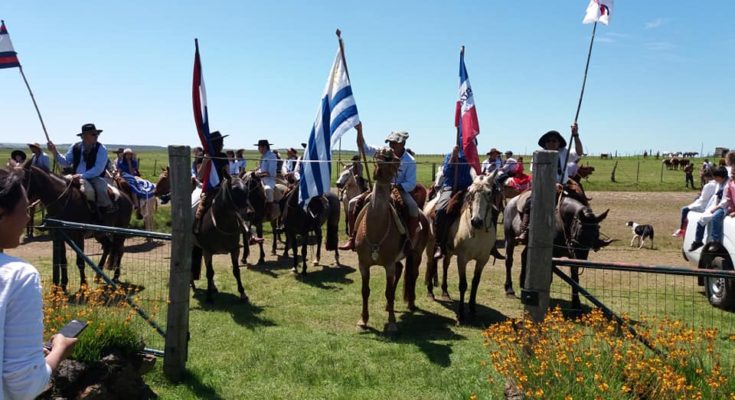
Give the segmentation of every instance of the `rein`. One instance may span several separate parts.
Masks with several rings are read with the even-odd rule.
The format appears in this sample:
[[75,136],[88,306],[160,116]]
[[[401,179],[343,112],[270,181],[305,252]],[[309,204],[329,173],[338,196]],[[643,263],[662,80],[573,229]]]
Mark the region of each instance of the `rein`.
[[[63,197],[68,194],[71,187],[73,182],[69,181],[65,188],[58,197],[45,205],[47,209],[57,202]],[[30,187],[31,177],[33,171],[33,167],[31,167],[26,171],[28,172],[27,177],[25,184],[26,191]],[[68,206],[70,199],[69,195],[67,197],[65,207]],[[33,206],[31,205],[29,208]]]
[[[227,231],[219,227],[216,220],[215,215],[215,206],[219,196],[214,198],[210,210],[210,215],[212,223],[216,230],[224,234],[229,235],[237,235],[242,229],[245,225],[242,217],[239,212],[235,211],[237,226],[234,231]],[[234,201],[230,192],[230,186],[224,185],[222,189],[223,193],[223,196],[227,196],[225,200],[229,200],[229,202],[234,209]]]

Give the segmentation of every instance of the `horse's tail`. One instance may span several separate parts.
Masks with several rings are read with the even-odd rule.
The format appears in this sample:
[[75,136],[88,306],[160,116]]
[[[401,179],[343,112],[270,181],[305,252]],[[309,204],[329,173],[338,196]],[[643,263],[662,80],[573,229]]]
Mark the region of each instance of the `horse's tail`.
[[192,274],[192,280],[199,280],[201,273],[202,257],[203,253],[201,248],[197,246],[193,246],[192,249],[191,270]]
[[327,223],[327,234],[325,246],[325,249],[329,251],[337,249],[338,241],[338,235],[340,215],[340,202],[338,197],[332,193],[325,194],[329,204],[329,213]]

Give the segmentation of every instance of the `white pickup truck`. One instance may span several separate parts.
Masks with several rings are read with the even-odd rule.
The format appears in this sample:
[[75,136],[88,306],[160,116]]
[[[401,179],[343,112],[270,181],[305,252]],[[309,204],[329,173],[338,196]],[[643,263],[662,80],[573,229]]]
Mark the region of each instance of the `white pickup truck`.
[[[722,243],[707,242],[709,235],[708,229],[705,230],[704,245],[693,251],[689,251],[695,236],[697,224],[702,213],[694,212],[688,212],[688,223],[682,249],[683,258],[696,268],[732,271],[735,259],[735,218],[726,216],[724,222],[724,235]],[[716,307],[731,309],[735,309],[735,279],[717,278],[713,277],[699,280],[700,285],[704,285],[709,302]]]

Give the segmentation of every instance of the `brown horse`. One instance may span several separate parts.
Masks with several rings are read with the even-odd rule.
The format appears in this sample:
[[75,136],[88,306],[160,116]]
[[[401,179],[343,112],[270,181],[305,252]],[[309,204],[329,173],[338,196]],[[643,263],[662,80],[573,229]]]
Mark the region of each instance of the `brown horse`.
[[[246,214],[246,219],[251,225],[255,225],[257,236],[263,238],[263,226],[264,222],[270,222],[273,234],[273,241],[271,251],[272,256],[276,254],[276,249],[278,236],[277,227],[279,223],[280,212],[280,206],[277,198],[274,205],[279,211],[266,216],[266,200],[265,191],[262,185],[261,180],[254,172],[248,172],[242,175],[242,179],[244,184],[247,188],[249,195],[249,210]],[[251,234],[251,230],[247,228],[247,232],[243,232],[244,251],[241,261],[242,264],[247,264],[247,258],[249,254],[249,249],[248,245]],[[257,264],[261,265],[265,263],[265,254],[262,241],[259,245],[260,254]],[[281,184],[277,184],[274,192],[279,191],[284,194],[288,189]]]
[[[48,217],[66,221],[89,224],[100,223],[109,226],[123,228],[129,227],[130,219],[132,212],[132,202],[128,196],[122,193],[113,201],[118,210],[114,213],[104,215],[103,221],[99,221],[94,205],[88,205],[86,196],[79,187],[71,184],[61,177],[32,166],[29,161],[24,164],[24,186],[31,201],[39,199],[46,208]],[[94,236],[102,246],[103,252],[99,265],[106,265],[107,269],[114,270],[114,280],[119,280],[121,260],[124,252],[124,236],[99,233]],[[66,252],[63,239],[58,231],[52,229],[53,243],[53,283],[60,286],[66,291],[68,282]],[[78,247],[84,251],[84,233],[80,231],[72,231],[68,234]],[[86,284],[83,259],[78,254],[76,260],[80,275],[80,285]]]
[[193,280],[197,280],[200,276],[202,256],[206,266],[207,285],[206,298],[207,303],[213,303],[213,294],[217,292],[213,279],[214,271],[212,264],[212,258],[214,254],[230,254],[232,266],[232,272],[237,282],[237,287],[241,301],[248,302],[248,298],[242,285],[238,262],[240,248],[239,242],[240,235],[244,222],[240,216],[240,210],[246,209],[248,202],[248,190],[239,177],[230,177],[223,180],[220,190],[215,193],[211,205],[205,212],[201,219],[200,229],[194,235],[194,246],[192,250],[192,272]]
[[406,257],[406,275],[404,283],[404,298],[408,303],[409,310],[415,310],[415,286],[423,251],[430,235],[429,221],[419,209],[420,222],[423,227],[417,235],[417,242],[411,247],[406,238],[405,230],[396,219],[396,213],[391,204],[391,183],[401,163],[390,148],[384,148],[376,153],[375,181],[371,199],[358,216],[355,224],[356,236],[355,243],[359,261],[359,268],[362,279],[362,309],[361,318],[356,325],[361,328],[366,328],[369,319],[368,302],[370,291],[370,265],[383,265],[386,272],[386,285],[385,294],[387,302],[388,322],[385,326],[386,333],[393,333],[397,331],[394,309],[395,292],[403,267],[399,260]]
[[299,203],[299,186],[295,186],[285,197],[285,209],[283,219],[283,223],[286,236],[286,247],[284,255],[288,254],[289,246],[293,254],[293,263],[292,272],[297,273],[298,260],[297,253],[298,244],[301,243],[302,247],[301,252],[303,265],[301,273],[306,274],[307,263],[306,259],[307,245],[310,235],[315,236],[316,248],[316,257],[313,264],[318,265],[321,255],[322,233],[322,226],[326,221],[327,227],[326,250],[334,250],[336,263],[339,264],[339,251],[337,247],[340,212],[339,198],[333,193],[329,192],[310,201],[306,211]]
[[[154,195],[161,200],[161,204],[166,204],[170,199],[171,186],[170,183],[169,171],[170,171],[168,166],[162,168],[155,188]],[[197,179],[193,176],[191,177],[192,185],[192,192],[196,189],[198,185]]]

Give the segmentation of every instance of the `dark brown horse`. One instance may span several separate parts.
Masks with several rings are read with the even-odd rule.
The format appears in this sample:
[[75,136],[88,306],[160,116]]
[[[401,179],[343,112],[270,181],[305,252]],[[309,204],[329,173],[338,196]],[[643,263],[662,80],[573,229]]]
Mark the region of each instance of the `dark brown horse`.
[[[556,207],[555,228],[555,235],[553,245],[553,257],[565,257],[586,260],[590,250],[596,251],[610,244],[612,240],[600,239],[599,223],[607,217],[609,209],[599,215],[595,215],[591,208],[570,197],[562,197],[561,204]],[[521,197],[515,197],[507,204],[504,213],[504,233],[506,244],[506,273],[505,290],[507,295],[515,295],[512,285],[511,272],[513,261],[513,252],[516,245],[515,237],[520,233],[520,219],[518,209],[518,202]],[[525,283],[527,248],[524,248],[521,257],[522,264],[521,268],[520,281],[522,287]],[[572,289],[572,307],[578,310],[581,306],[577,289]],[[571,267],[572,280],[579,283],[579,268]]]
[[[94,205],[89,205],[85,195],[78,186],[70,184],[65,179],[36,167],[31,166],[30,162],[26,162],[24,166],[24,185],[31,201],[38,199],[43,203],[46,208],[48,217],[66,221],[89,224],[100,224],[114,227],[125,228],[129,227],[132,210],[132,203],[129,197],[121,192],[118,198],[113,198],[113,202],[117,208],[117,212],[103,215],[102,222],[98,218]],[[124,236],[99,233],[94,236],[102,246],[103,253],[99,262],[100,266],[106,265],[107,269],[114,270],[114,280],[119,280],[121,260],[124,252]],[[66,291],[68,282],[66,252],[63,239],[58,231],[52,229],[53,245],[53,284],[60,285]],[[84,250],[84,233],[80,231],[69,231],[69,235],[79,248]],[[77,254],[76,263],[79,269],[80,277],[80,285],[86,284],[83,259]]]
[[217,292],[213,279],[214,271],[212,264],[212,258],[214,254],[229,254],[231,259],[232,272],[237,282],[237,287],[241,300],[248,303],[248,298],[242,285],[238,262],[240,248],[239,243],[240,235],[244,222],[239,212],[248,206],[248,190],[239,177],[230,177],[223,181],[221,187],[214,195],[213,201],[202,217],[199,229],[194,235],[194,245],[192,251],[192,274],[193,280],[199,280],[201,269],[201,261],[203,257],[206,267],[207,286],[206,297],[206,303],[213,303],[213,294]]
[[300,242],[302,248],[301,253],[303,265],[301,273],[305,275],[307,266],[306,259],[307,245],[309,241],[309,236],[314,235],[316,244],[316,257],[313,264],[318,265],[321,255],[322,233],[322,225],[327,221],[327,231],[326,250],[335,250],[335,260],[339,265],[339,251],[337,247],[340,212],[340,203],[338,197],[333,193],[329,192],[321,196],[312,199],[309,203],[307,210],[299,205],[299,187],[297,186],[285,196],[285,207],[283,224],[286,236],[286,256],[290,247],[293,253],[293,265],[292,272],[298,272],[297,248]]
[[[243,183],[247,188],[249,196],[249,209],[244,217],[250,224],[255,226],[258,237],[263,238],[263,226],[264,222],[270,222],[273,233],[273,241],[271,250],[271,254],[275,255],[278,235],[277,229],[278,219],[269,220],[270,216],[266,215],[266,200],[265,191],[261,183],[261,179],[252,172],[247,172],[242,177]],[[247,229],[243,234],[244,251],[241,261],[242,264],[247,264],[247,258],[249,255],[249,240],[251,236],[251,230]],[[265,254],[262,241],[259,245],[260,254],[257,264],[261,265],[265,263]],[[284,193],[287,188],[280,188]],[[279,206],[277,202],[274,206]],[[276,213],[277,217],[281,213]]]

